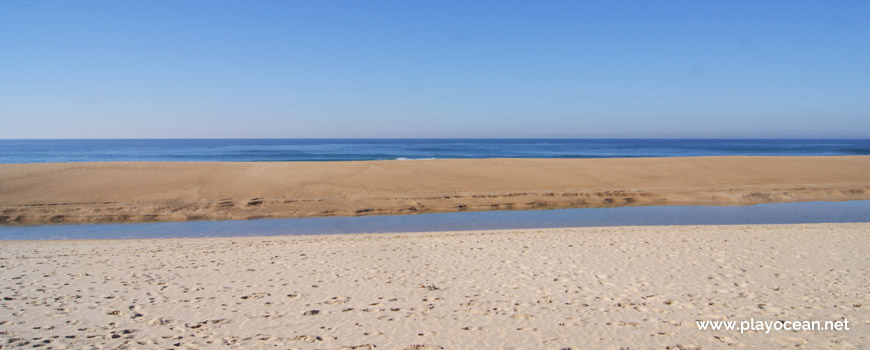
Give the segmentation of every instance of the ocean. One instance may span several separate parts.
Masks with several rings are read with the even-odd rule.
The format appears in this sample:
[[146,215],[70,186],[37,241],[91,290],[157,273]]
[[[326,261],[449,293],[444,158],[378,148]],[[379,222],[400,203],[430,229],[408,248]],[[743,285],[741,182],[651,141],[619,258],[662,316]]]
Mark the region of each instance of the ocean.
[[870,155],[870,140],[866,139],[125,139],[121,140],[101,139],[79,139],[75,140],[0,140],[0,163],[86,162],[107,161],[322,161],[478,158],[599,158],[652,157],[727,156],[731,155],[790,156]]

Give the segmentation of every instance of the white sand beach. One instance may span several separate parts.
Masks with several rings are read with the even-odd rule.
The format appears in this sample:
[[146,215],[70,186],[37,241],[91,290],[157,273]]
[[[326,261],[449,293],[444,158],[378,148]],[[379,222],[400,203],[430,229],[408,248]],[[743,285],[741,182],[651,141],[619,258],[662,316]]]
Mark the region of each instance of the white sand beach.
[[[870,223],[854,224],[575,228],[462,232],[227,238],[79,241],[13,241],[0,243],[0,342],[3,348],[36,347],[59,349],[107,348],[374,349],[865,349],[870,346]],[[715,320],[849,320],[850,331],[699,331],[695,321]]]

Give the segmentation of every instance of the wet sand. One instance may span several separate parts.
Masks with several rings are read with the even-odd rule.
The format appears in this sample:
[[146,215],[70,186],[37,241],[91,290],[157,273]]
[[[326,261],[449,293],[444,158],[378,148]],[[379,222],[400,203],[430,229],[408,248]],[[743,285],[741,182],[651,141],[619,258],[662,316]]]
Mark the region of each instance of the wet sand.
[[870,156],[843,156],[839,157],[717,157],[605,159],[494,159],[397,161],[234,163],[230,162],[130,162],[21,164],[0,164],[0,224],[34,224],[56,222],[124,222],[241,219],[276,217],[343,216],[493,210],[607,207],[631,205],[738,205],[793,201],[870,199]]
[[[870,347],[870,233],[870,224],[803,224],[787,225],[580,228],[361,235],[93,241],[4,241],[0,250],[0,342],[6,347],[101,348],[380,349],[739,349],[861,349]],[[850,331],[774,331],[770,332],[698,331],[697,320],[850,320]]]

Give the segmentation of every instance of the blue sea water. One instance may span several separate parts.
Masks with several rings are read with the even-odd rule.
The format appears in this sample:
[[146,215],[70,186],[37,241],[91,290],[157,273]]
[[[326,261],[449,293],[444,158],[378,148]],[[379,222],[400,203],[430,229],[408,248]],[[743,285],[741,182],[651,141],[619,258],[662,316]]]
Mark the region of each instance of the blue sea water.
[[811,155],[870,155],[870,140],[866,139],[585,139],[136,139],[114,140],[100,139],[96,140],[0,140],[0,163],[82,162],[99,161],[323,161],[468,158],[599,158],[622,157],[668,157],[746,155],[792,156]]

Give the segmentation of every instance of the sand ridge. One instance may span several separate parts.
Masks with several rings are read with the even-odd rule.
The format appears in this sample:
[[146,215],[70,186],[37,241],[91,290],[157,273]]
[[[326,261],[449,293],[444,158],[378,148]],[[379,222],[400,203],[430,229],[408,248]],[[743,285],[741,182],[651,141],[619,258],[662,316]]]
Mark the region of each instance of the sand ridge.
[[836,157],[721,157],[586,159],[470,159],[391,161],[309,162],[133,162],[6,164],[0,165],[0,224],[34,224],[54,222],[122,222],[360,215],[493,210],[604,207],[631,205],[717,204],[736,205],[793,201],[870,199],[870,156],[840,156]]
[[[12,347],[50,346],[57,349],[102,348],[385,349],[858,349],[870,348],[870,255],[870,224],[831,224],[575,228],[487,231],[313,236],[90,241],[26,241],[2,243],[0,251],[0,343]],[[760,320],[850,320],[851,331],[756,332],[698,331],[696,320],[743,320],[751,317]]]

